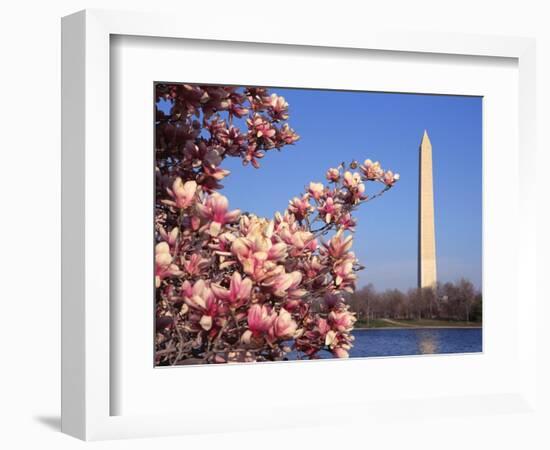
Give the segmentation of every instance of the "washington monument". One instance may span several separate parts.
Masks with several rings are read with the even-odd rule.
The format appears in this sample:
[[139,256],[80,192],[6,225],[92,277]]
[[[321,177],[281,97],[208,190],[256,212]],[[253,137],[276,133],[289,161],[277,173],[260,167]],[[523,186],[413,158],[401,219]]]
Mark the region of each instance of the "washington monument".
[[437,281],[434,212],[433,179],[432,156],[432,146],[426,130],[424,132],[419,151],[419,206],[418,267],[418,288],[430,287],[434,288]]

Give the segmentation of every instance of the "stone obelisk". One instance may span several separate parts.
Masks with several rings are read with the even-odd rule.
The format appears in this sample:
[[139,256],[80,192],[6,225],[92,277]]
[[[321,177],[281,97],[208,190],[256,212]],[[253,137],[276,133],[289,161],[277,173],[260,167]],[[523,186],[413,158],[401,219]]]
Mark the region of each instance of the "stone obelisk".
[[436,258],[435,235],[433,181],[432,154],[432,146],[426,130],[424,132],[419,151],[419,204],[418,269],[418,288],[430,287],[434,288],[437,281],[436,268]]

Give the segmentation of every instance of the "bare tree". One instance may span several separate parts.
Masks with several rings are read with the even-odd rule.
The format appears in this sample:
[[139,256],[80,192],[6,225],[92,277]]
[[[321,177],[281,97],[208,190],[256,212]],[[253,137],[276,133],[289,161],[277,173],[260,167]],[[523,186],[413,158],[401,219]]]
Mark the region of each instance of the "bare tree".
[[411,288],[405,293],[397,289],[388,289],[382,292],[377,292],[371,283],[347,297],[351,308],[356,314],[358,319],[365,322],[368,327],[372,319],[402,319],[409,320],[414,319],[419,320],[428,318],[435,319],[474,321],[478,322],[482,321],[482,301],[481,292],[477,291],[474,286],[469,280],[463,278],[455,283],[449,282],[438,284],[433,288]]
[[470,316],[470,310],[475,298],[476,293],[473,284],[468,280],[461,278],[457,284],[458,293],[462,309],[464,313],[464,317],[467,322],[469,322]]

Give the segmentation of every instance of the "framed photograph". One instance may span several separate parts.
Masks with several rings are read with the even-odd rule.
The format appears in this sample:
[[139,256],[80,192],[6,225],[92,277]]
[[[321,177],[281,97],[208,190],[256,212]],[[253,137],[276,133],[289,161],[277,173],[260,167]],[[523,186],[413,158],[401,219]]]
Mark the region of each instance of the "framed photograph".
[[[391,93],[156,82],[155,87],[155,365],[161,367],[197,364],[307,360],[356,357],[482,352],[481,239],[482,97],[472,96]],[[359,212],[399,183],[402,192],[395,201],[387,200],[373,211],[374,221]],[[400,166],[400,174],[383,168],[380,162],[365,158],[360,146],[374,146],[371,152]],[[428,124],[438,143],[435,164],[430,137],[420,124]],[[294,115],[304,131],[300,135],[288,124]],[[230,208],[230,201],[246,210]],[[440,206],[435,214],[435,193]],[[273,159],[282,152],[280,165]],[[436,228],[442,228],[436,245]],[[326,113],[317,113],[322,104]]]
[[528,315],[536,308],[534,206],[525,194],[535,187],[517,168],[534,166],[534,41],[520,38],[373,31],[329,37],[319,29],[278,33],[220,29],[214,31],[161,14],[118,13],[93,10],[63,18],[62,307],[62,430],[86,440],[314,425],[337,411],[332,424],[362,419],[396,421],[391,404],[410,415],[432,417],[493,415],[505,409],[520,414],[533,412],[536,395],[536,334]]

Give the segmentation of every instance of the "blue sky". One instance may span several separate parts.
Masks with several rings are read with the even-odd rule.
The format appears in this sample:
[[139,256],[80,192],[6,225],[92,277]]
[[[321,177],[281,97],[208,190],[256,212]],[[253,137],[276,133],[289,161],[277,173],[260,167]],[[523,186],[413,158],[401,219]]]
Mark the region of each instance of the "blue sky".
[[239,160],[230,158],[222,165],[233,173],[224,180],[223,194],[229,198],[231,207],[270,217],[278,210],[283,211],[291,198],[299,194],[310,181],[323,181],[326,170],[344,161],[372,159],[381,161],[383,167],[400,173],[401,178],[397,185],[380,198],[366,204],[354,214],[358,222],[354,240],[354,251],[366,269],[359,273],[359,287],[372,282],[377,289],[395,288],[404,289],[417,286],[418,149],[424,130],[428,131],[433,147],[434,184],[438,280],[444,282],[466,277],[481,288],[482,178],[482,98],[474,97],[311,90],[272,88],[272,92],[284,96],[290,106],[290,124],[302,138],[294,145],[267,153],[258,170],[242,166]]

